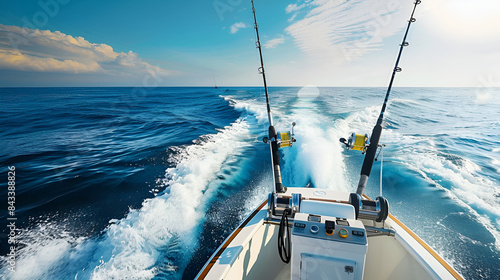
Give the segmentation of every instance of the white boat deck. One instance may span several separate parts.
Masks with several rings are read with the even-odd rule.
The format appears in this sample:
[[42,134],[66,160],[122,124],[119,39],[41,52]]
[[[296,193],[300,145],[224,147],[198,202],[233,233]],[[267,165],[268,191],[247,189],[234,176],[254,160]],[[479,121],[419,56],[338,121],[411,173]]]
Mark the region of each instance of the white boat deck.
[[[267,202],[264,202],[226,240],[199,274],[197,279],[254,279],[258,280],[273,279],[291,279],[291,266],[282,262],[278,253],[277,244],[279,224],[267,221]],[[391,214],[384,224],[371,221],[363,221],[366,226],[375,226],[393,230],[395,235],[368,235],[368,249],[363,279],[369,280],[388,279],[463,279],[460,275],[426,244]],[[295,189],[290,191],[303,193],[303,197],[315,198],[314,192],[319,189]],[[349,194],[327,191],[327,197],[333,197],[341,201],[348,198]]]

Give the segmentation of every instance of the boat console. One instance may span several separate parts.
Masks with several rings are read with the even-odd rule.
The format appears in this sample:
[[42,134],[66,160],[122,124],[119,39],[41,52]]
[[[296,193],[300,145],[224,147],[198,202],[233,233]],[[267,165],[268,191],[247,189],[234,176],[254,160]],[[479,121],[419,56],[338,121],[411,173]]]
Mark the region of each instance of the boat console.
[[357,279],[362,280],[365,261],[368,246],[367,243],[366,232],[362,222],[352,219],[303,213],[297,213],[294,220],[291,241],[293,245],[291,260],[291,279]]
[[[354,193],[350,194],[349,201],[334,200],[332,195],[330,200],[326,190],[312,191],[313,197],[303,193],[286,193],[282,194],[270,193],[268,201],[268,219],[281,219],[278,237],[278,250],[282,259],[285,263],[290,263],[291,280],[322,279],[346,279],[359,280],[363,279],[366,255],[368,249],[367,232],[362,221],[357,218],[379,222],[386,220],[388,213],[388,204],[386,199],[379,197],[374,201],[370,200],[362,200],[360,196]],[[319,198],[324,194],[324,198]]]

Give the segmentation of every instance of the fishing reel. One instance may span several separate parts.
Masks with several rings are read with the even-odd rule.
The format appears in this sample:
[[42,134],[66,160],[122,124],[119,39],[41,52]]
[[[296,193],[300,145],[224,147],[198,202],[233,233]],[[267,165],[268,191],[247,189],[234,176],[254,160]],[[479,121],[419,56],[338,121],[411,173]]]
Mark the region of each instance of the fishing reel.
[[295,218],[295,214],[300,212],[300,207],[302,196],[300,193],[292,193],[292,197],[272,192],[268,195],[268,220],[275,219],[280,220],[278,234],[278,250],[281,260],[285,263],[289,263],[291,259],[291,251],[292,247],[291,242],[291,235],[290,231],[289,218],[291,219]]
[[353,132],[347,140],[344,138],[340,138],[339,141],[344,144],[348,150],[357,150],[362,151],[363,155],[366,151],[367,147],[369,146],[370,142],[368,134],[360,135],[362,134],[357,134]]
[[272,219],[280,219],[284,214],[289,217],[293,218],[296,213],[300,212],[300,205],[302,198],[301,193],[293,193],[292,197],[277,193],[269,193],[268,200],[268,217]]
[[[276,139],[278,146],[278,148],[291,147],[292,147],[293,143],[296,142],[294,131],[294,126],[297,124],[294,122],[292,122],[290,131],[281,132],[277,131],[277,139]],[[263,137],[263,142],[267,144],[270,141],[268,137]]]
[[349,197],[349,203],[354,206],[355,210],[356,219],[360,218],[365,219],[373,220],[376,222],[381,222],[386,220],[388,216],[389,212],[389,204],[387,200],[382,196],[378,196],[375,201],[371,200],[365,200],[361,199],[361,196],[356,193],[351,193]]

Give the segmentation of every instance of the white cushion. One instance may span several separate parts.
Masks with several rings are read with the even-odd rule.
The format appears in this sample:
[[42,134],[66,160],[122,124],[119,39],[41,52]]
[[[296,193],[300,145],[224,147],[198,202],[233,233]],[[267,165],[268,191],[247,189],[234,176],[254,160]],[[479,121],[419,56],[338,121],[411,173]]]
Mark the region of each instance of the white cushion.
[[313,214],[323,216],[329,216],[333,217],[351,219],[355,219],[355,208],[350,204],[319,201],[309,200],[301,200],[300,211],[302,213]]

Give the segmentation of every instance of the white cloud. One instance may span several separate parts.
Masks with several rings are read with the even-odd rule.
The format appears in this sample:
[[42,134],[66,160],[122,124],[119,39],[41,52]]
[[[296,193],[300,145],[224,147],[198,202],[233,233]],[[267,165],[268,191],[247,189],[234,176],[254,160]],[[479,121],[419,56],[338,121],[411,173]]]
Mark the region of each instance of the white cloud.
[[[316,0],[307,5],[311,8],[303,18],[295,22],[286,28],[286,32],[291,35],[299,49],[304,53],[312,57],[317,56],[323,61],[342,63],[342,62],[357,59],[367,52],[379,49],[382,43],[382,39],[394,34],[405,26],[407,14],[398,12],[401,7],[400,1],[359,0],[348,1],[342,0]],[[295,7],[289,6],[286,11],[293,11]]]
[[74,37],[58,31],[41,30],[9,26],[0,24],[0,69],[20,71],[66,73],[76,74],[83,73],[97,73],[105,75],[124,76],[135,76],[150,73],[152,68],[159,75],[169,75],[176,72],[157,68],[141,60],[135,52],[115,52],[110,45],[91,43],[82,37]]
[[279,44],[283,44],[285,41],[285,37],[282,35],[281,35],[277,38],[271,39],[264,43],[264,47],[267,48],[276,48]]
[[238,23],[234,23],[230,28],[231,35],[232,34],[238,33],[239,29],[244,28],[248,28],[249,26],[242,22],[236,22]]
[[93,61],[80,62],[70,59],[60,60],[48,57],[44,58],[22,53],[18,51],[14,51],[0,50],[0,68],[14,70],[25,71],[48,72],[67,72],[76,74],[79,73],[84,73],[102,71],[102,69],[97,62]]
[[305,7],[307,5],[305,4],[300,5],[294,4],[289,4],[286,8],[286,13],[290,13],[296,11],[297,11]]

